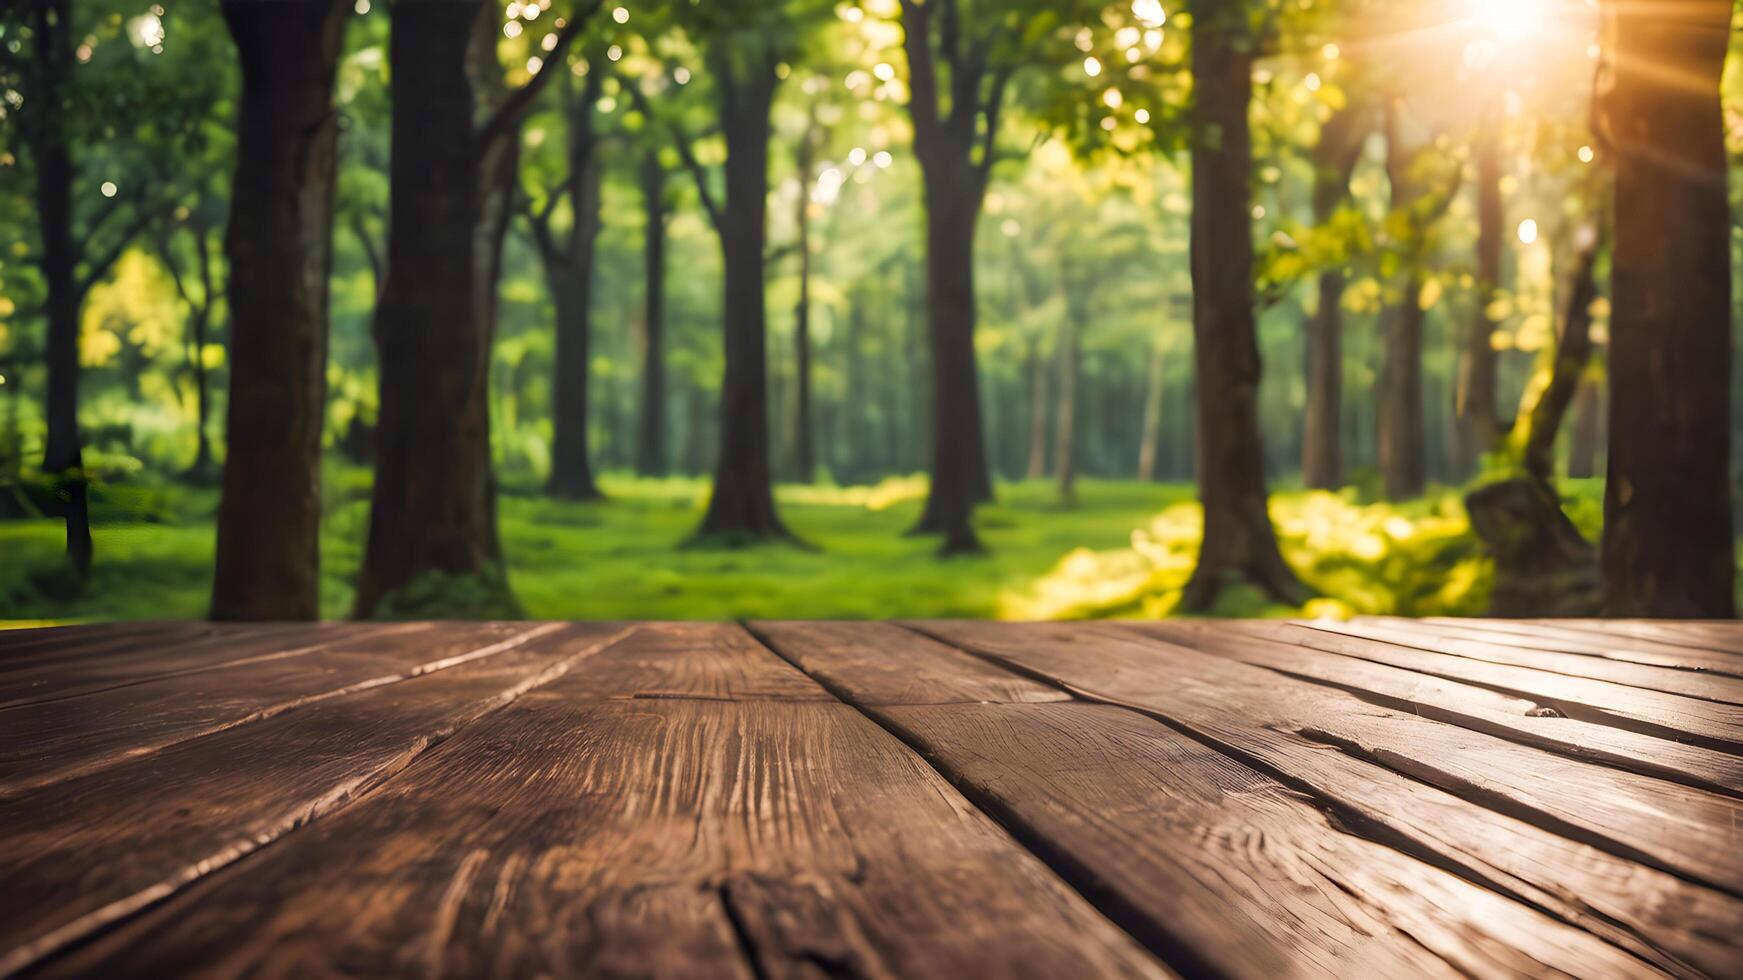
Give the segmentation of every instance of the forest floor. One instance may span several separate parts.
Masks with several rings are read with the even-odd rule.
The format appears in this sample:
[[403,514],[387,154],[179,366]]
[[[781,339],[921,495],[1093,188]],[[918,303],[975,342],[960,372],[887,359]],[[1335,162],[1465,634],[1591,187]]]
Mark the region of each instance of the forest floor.
[[[926,483],[920,478],[891,479],[874,487],[782,486],[778,493],[784,518],[808,547],[777,545],[724,549],[686,546],[707,499],[705,480],[606,477],[602,503],[571,503],[545,499],[530,487],[505,486],[500,517],[513,586],[529,617],[555,619],[888,618],[899,617],[1064,618],[1168,615],[1191,568],[1200,531],[1191,485],[1083,480],[1074,506],[1062,506],[1051,482],[1004,484],[976,520],[987,554],[938,560],[934,541],[903,536],[916,518]],[[1353,490],[1337,495],[1282,490],[1272,507],[1286,555],[1325,598],[1301,608],[1270,605],[1261,594],[1227,592],[1217,613],[1244,616],[1329,613],[1476,614],[1484,610],[1490,573],[1453,490],[1398,505],[1359,502]],[[62,530],[55,520],[0,521],[0,623],[200,617],[210,590],[215,492],[172,485],[131,484],[106,487],[93,503],[97,558],[92,581],[78,597],[57,597],[51,585],[62,545]],[[330,477],[323,545],[323,614],[337,619],[348,614],[367,518],[367,474],[342,472]],[[1588,534],[1595,533],[1601,490],[1597,483],[1569,485],[1568,511]]]

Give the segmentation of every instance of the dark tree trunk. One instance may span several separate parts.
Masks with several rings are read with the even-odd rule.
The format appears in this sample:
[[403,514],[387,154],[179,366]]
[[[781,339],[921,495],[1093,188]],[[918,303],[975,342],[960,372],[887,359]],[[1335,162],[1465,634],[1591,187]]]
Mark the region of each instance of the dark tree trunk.
[[1424,312],[1419,301],[1422,285],[1420,272],[1406,272],[1399,297],[1383,314],[1383,353],[1377,402],[1378,416],[1378,460],[1386,497],[1397,501],[1420,495],[1425,483],[1424,426],[1422,387],[1422,356]]
[[846,451],[846,458],[838,461],[837,470],[848,483],[864,482],[874,470],[874,439],[870,418],[873,400],[867,394],[867,359],[864,353],[864,336],[870,298],[866,289],[860,288],[850,292],[847,324],[843,339],[843,360],[845,388],[841,417],[844,431],[839,443]]
[[72,189],[75,176],[65,125],[65,102],[71,81],[73,48],[71,0],[42,0],[33,17],[36,92],[31,97],[43,104],[26,110],[29,145],[36,173],[35,200],[42,251],[39,266],[46,285],[47,359],[46,428],[43,472],[55,478],[61,513],[65,522],[67,559],[81,581],[88,575],[93,554],[78,416],[79,357],[78,352],[79,324],[84,288],[77,276],[79,250],[73,229]]
[[357,614],[365,617],[425,610],[454,615],[513,609],[496,534],[488,424],[489,296],[483,282],[495,260],[489,253],[493,231],[479,199],[494,186],[501,154],[487,152],[474,125],[474,85],[467,72],[468,51],[482,4],[473,2],[399,4],[394,7],[389,56],[393,75],[391,218],[387,249],[387,276],[374,322],[380,374],[380,440],[367,545],[358,589]]
[[1342,398],[1342,326],[1341,305],[1346,275],[1340,270],[1321,273],[1318,283],[1318,308],[1309,322],[1307,341],[1307,392],[1303,424],[1302,479],[1307,488],[1336,490],[1343,482],[1340,418]]
[[214,619],[283,620],[319,618],[320,441],[323,431],[337,128],[331,100],[349,2],[262,3],[233,0],[222,7],[238,50],[243,76],[237,127],[237,161],[226,241],[231,338],[226,462],[217,521],[216,563],[211,612]]
[[815,116],[800,140],[796,162],[800,185],[795,214],[799,268],[799,294],[795,309],[795,349],[796,395],[794,410],[794,468],[799,482],[808,483],[814,479],[816,468],[812,414],[811,283],[812,263],[810,186],[815,153],[816,123]]
[[[931,487],[915,533],[942,535],[941,554],[977,551],[981,548],[971,523],[974,506],[993,499],[975,356],[974,236],[991,166],[1008,69],[989,70],[982,37],[966,43],[958,0],[901,1],[905,46],[910,68],[910,114],[914,124],[916,153],[922,169],[927,224],[926,303],[931,375]],[[949,70],[940,73],[938,60]]]
[[1257,413],[1257,396],[1261,372],[1253,309],[1249,181],[1252,164],[1249,119],[1252,55],[1241,8],[1227,9],[1217,0],[1193,0],[1192,72],[1196,83],[1192,145],[1191,269],[1193,288],[1200,497],[1204,508],[1204,534],[1196,567],[1181,600],[1186,611],[1207,611],[1230,579],[1250,581],[1282,601],[1294,604],[1305,600],[1307,592],[1282,557],[1268,513]]
[[1401,106],[1396,102],[1386,108],[1384,123],[1387,145],[1386,165],[1391,185],[1391,209],[1405,218],[1407,236],[1395,245],[1402,269],[1392,301],[1382,314],[1382,364],[1376,401],[1378,465],[1387,497],[1396,501],[1421,494],[1426,483],[1426,467],[1422,367],[1424,312],[1421,305],[1425,232],[1451,202],[1452,193],[1443,193],[1438,200],[1428,200],[1431,189],[1416,169],[1420,154],[1406,146],[1401,136],[1398,115]]
[[1162,421],[1166,375],[1166,359],[1163,350],[1159,344],[1153,349],[1148,370],[1138,454],[1137,479],[1144,481],[1154,481],[1162,478],[1159,463],[1161,457]]
[[1060,502],[1068,507],[1075,504],[1075,485],[1077,470],[1076,415],[1080,366],[1080,335],[1085,315],[1082,308],[1083,298],[1068,276],[1061,279],[1062,286],[1067,289],[1067,313],[1062,323],[1057,354],[1058,386],[1055,444],[1055,468]]
[[1046,452],[1047,448],[1048,392],[1049,363],[1041,356],[1039,340],[1031,340],[1028,356],[1028,368],[1030,403],[1030,420],[1026,477],[1030,480],[1039,480],[1045,478],[1047,470]]
[[666,471],[665,313],[666,235],[667,210],[665,197],[666,173],[657,149],[650,149],[643,157],[640,176],[645,219],[644,258],[644,320],[640,411],[636,469],[642,476],[663,476]]
[[1496,412],[1497,382],[1497,360],[1492,341],[1495,325],[1490,309],[1500,289],[1505,217],[1501,189],[1502,178],[1498,140],[1499,119],[1491,119],[1480,128],[1473,149],[1476,159],[1478,234],[1476,249],[1476,306],[1460,355],[1456,410],[1459,419],[1463,462],[1467,472],[1474,469],[1481,455],[1495,450],[1502,435]]
[[[1302,434],[1302,477],[1306,487],[1332,490],[1343,484],[1340,418],[1342,395],[1342,299],[1348,270],[1342,266],[1321,272],[1318,281],[1318,307],[1308,326],[1306,348],[1307,392]],[[1316,225],[1328,224],[1348,197],[1351,177],[1373,126],[1373,105],[1358,101],[1338,111],[1325,123],[1314,155],[1315,171],[1313,206]]]
[[1616,159],[1610,374],[1610,439],[1602,564],[1605,614],[1619,616],[1728,617],[1734,614],[1734,546],[1730,492],[1731,281],[1728,204],[1720,93],[1733,7],[1729,0],[1640,4],[1610,0],[1614,81],[1603,106]]
[[1588,376],[1580,383],[1574,409],[1575,415],[1571,436],[1568,469],[1568,477],[1574,479],[1588,479],[1597,475],[1596,463],[1600,443],[1603,408],[1602,381]]
[[724,54],[712,58],[721,95],[721,123],[727,146],[725,167],[725,200],[716,215],[725,268],[724,323],[725,371],[718,414],[720,438],[713,490],[699,536],[789,537],[776,511],[772,487],[767,368],[766,307],[764,285],[767,215],[770,114],[777,83],[774,64],[761,65],[748,77],[736,77]]
[[205,350],[208,345],[215,286],[206,229],[202,224],[194,227],[203,297],[192,321],[192,340],[194,348],[192,363],[196,387],[196,455],[188,474],[196,482],[205,483],[211,480],[216,470],[209,432],[210,372],[205,361]]
[[[593,119],[594,107],[603,91],[604,69],[590,71],[578,99],[571,92],[567,99],[567,192],[573,216],[567,235],[560,243],[550,230],[550,206],[533,218],[534,237],[543,262],[556,313],[556,325],[552,467],[547,489],[551,496],[571,500],[594,500],[603,497],[595,481],[590,461],[590,354],[591,312],[597,238],[602,226],[602,169]],[[560,194],[552,192],[553,205]]]
[[943,535],[943,553],[972,552],[981,549],[971,523],[974,506],[991,498],[974,347],[975,309],[973,242],[980,197],[979,178],[965,160],[964,167],[952,174],[955,180],[927,175],[927,319],[931,374],[931,487],[916,532]]

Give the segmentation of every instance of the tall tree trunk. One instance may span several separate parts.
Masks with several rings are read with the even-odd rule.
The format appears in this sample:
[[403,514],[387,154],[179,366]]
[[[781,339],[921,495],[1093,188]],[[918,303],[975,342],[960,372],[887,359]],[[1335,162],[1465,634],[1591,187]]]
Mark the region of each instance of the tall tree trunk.
[[1342,399],[1342,299],[1346,274],[1341,270],[1322,272],[1318,281],[1318,307],[1308,326],[1307,347],[1307,391],[1303,425],[1302,480],[1307,487],[1317,489],[1337,489],[1343,482],[1340,418]]
[[[1342,266],[1321,272],[1318,281],[1318,309],[1308,325],[1306,348],[1307,392],[1302,434],[1302,481],[1310,488],[1335,489],[1343,483],[1340,417],[1342,398],[1342,299],[1348,270]],[[1338,110],[1324,125],[1314,154],[1315,174],[1313,207],[1316,225],[1327,226],[1349,196],[1349,183],[1374,123],[1374,107],[1370,100],[1361,100]]]
[[1492,117],[1479,129],[1473,148],[1476,159],[1478,234],[1476,249],[1476,306],[1460,355],[1456,408],[1460,426],[1462,459],[1467,472],[1473,471],[1481,455],[1495,450],[1503,435],[1496,414],[1497,360],[1492,341],[1496,324],[1490,310],[1499,292],[1503,250],[1505,216],[1501,190],[1502,173],[1498,130],[1501,120]]
[[230,319],[231,382],[227,421],[228,456],[223,473],[211,614],[214,619],[278,620],[311,619],[319,617],[320,452],[325,409],[325,385],[337,129],[331,98],[350,4],[337,0],[314,3],[264,3],[230,0],[222,8],[238,50],[243,78],[237,125],[237,161],[226,241]]
[[196,404],[197,440],[196,455],[189,472],[195,481],[204,483],[210,480],[216,469],[209,432],[210,372],[205,360],[205,350],[208,345],[215,286],[205,224],[198,224],[193,227],[198,254],[198,263],[202,287],[201,303],[193,320],[193,344],[195,349],[192,363],[196,385]]
[[665,295],[667,210],[665,197],[666,173],[657,149],[650,149],[643,155],[640,176],[645,221],[644,242],[644,317],[639,434],[637,442],[636,470],[642,476],[663,476],[666,471]]
[[[1010,75],[1008,68],[990,70],[984,51],[996,38],[985,34],[965,44],[959,0],[901,0],[903,41],[910,68],[910,116],[914,124],[916,154],[922,170],[927,223],[926,294],[931,376],[931,484],[925,507],[913,533],[942,535],[941,554],[978,551],[981,547],[970,521],[975,505],[993,499],[975,356],[976,298],[974,284],[974,236],[992,162],[1001,106]],[[970,25],[995,31],[990,23]],[[934,47],[934,16],[939,44]]]
[[1602,381],[1588,375],[1580,384],[1574,407],[1575,416],[1571,437],[1568,467],[1568,477],[1574,479],[1588,479],[1597,475],[1596,463],[1601,435],[1600,431],[1603,410]]
[[1730,421],[1731,312],[1730,225],[1720,93],[1733,7],[1729,0],[1629,4],[1608,2],[1615,79],[1604,106],[1616,160],[1610,374],[1610,439],[1602,564],[1605,613],[1614,616],[1728,617],[1734,614],[1734,546],[1730,492]]
[[545,266],[556,311],[556,325],[552,467],[547,490],[552,496],[570,500],[594,500],[603,497],[594,478],[590,456],[590,426],[591,314],[597,240],[602,226],[602,169],[593,122],[594,106],[602,93],[604,70],[595,68],[588,76],[579,97],[567,94],[567,193],[573,214],[566,239],[560,246],[549,229],[549,208],[534,219],[534,236]]
[[964,159],[964,166],[937,176],[938,165],[925,178],[927,221],[927,322],[931,372],[931,487],[916,533],[943,535],[942,554],[980,551],[981,547],[971,524],[973,507],[991,497],[974,346],[975,312],[973,241],[980,197],[978,176]]
[[1424,234],[1451,201],[1452,193],[1445,193],[1438,202],[1426,200],[1431,190],[1420,174],[1415,173],[1420,154],[1406,145],[1400,133],[1400,103],[1395,101],[1385,109],[1384,126],[1387,143],[1386,165],[1391,184],[1391,209],[1405,218],[1406,238],[1395,245],[1402,265],[1396,294],[1382,314],[1382,364],[1377,401],[1377,459],[1387,497],[1396,501],[1421,494],[1426,483],[1422,365],[1424,314],[1420,301],[1423,287]]
[[799,266],[799,294],[795,309],[795,336],[796,402],[794,408],[794,466],[799,482],[809,483],[814,479],[816,468],[812,412],[811,285],[812,263],[811,238],[811,201],[809,191],[814,160],[817,123],[814,110],[812,120],[799,142],[796,163],[799,179],[799,192],[796,207],[797,243]]
[[393,78],[391,209],[386,280],[374,320],[380,376],[380,441],[366,550],[358,589],[357,614],[365,617],[418,611],[476,615],[513,610],[497,538],[488,418],[489,290],[484,284],[495,261],[489,253],[494,232],[480,199],[494,184],[502,158],[482,145],[474,121],[474,93],[466,62],[481,4],[470,2],[402,3],[394,6],[389,55]]
[[776,511],[773,494],[768,401],[765,272],[770,114],[777,81],[773,65],[760,66],[747,78],[735,78],[725,56],[715,56],[716,80],[721,89],[721,123],[727,146],[725,170],[726,197],[717,217],[725,271],[724,322],[725,371],[718,414],[720,439],[713,490],[699,534],[705,536],[727,535],[760,538],[789,536]]
[[94,552],[88,518],[88,482],[84,473],[78,417],[79,353],[79,320],[84,290],[77,277],[79,250],[73,229],[72,191],[75,174],[65,123],[73,53],[72,0],[42,0],[33,17],[36,93],[32,97],[43,105],[27,109],[28,139],[36,173],[35,200],[42,251],[39,265],[46,285],[47,355],[46,431],[43,472],[56,478],[66,533],[66,556],[81,581],[88,575]]
[[1196,86],[1193,116],[1191,245],[1198,429],[1197,450],[1200,496],[1204,509],[1204,534],[1196,567],[1180,602],[1185,611],[1207,611],[1230,579],[1249,580],[1283,602],[1300,603],[1308,594],[1280,554],[1268,512],[1257,413],[1257,395],[1261,372],[1253,308],[1249,181],[1252,164],[1249,116],[1252,57],[1242,7],[1213,0],[1192,0],[1192,71]]
[[845,460],[838,459],[837,469],[843,482],[855,483],[864,482],[873,469],[874,439],[870,417],[874,405],[867,392],[868,361],[864,352],[865,327],[870,299],[866,289],[861,287],[850,291],[847,325],[843,338],[843,360],[845,388],[841,417],[845,436],[838,443],[847,451]]
[[1059,379],[1055,442],[1055,468],[1060,502],[1067,506],[1074,505],[1078,450],[1076,440],[1080,347],[1080,334],[1084,313],[1081,307],[1083,300],[1068,276],[1062,276],[1061,283],[1067,290],[1067,312],[1061,325],[1057,363]]
[[1148,369],[1138,455],[1137,478],[1143,481],[1155,481],[1161,477],[1159,464],[1162,434],[1162,420],[1166,375],[1166,360],[1163,348],[1158,344],[1153,348]]
[[1040,480],[1045,478],[1047,470],[1047,428],[1049,396],[1048,391],[1049,364],[1040,352],[1039,338],[1031,340],[1028,355],[1028,368],[1030,403],[1028,454],[1026,477],[1030,480]]
[[1406,271],[1400,295],[1382,316],[1383,350],[1377,405],[1379,467],[1388,499],[1401,500],[1420,495],[1425,485],[1424,422],[1422,387],[1422,356],[1424,312],[1419,301],[1423,282],[1419,272]]

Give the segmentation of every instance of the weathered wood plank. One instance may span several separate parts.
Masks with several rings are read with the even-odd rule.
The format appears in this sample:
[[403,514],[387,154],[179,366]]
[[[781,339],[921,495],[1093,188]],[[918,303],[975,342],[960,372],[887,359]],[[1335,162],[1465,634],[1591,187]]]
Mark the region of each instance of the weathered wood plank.
[[1174,623],[1124,623],[1107,627],[1122,634],[1139,633],[1341,689],[1374,703],[1576,757],[1743,798],[1743,757],[1566,716],[1544,709],[1534,701],[1427,674],[1293,645],[1294,629],[1276,622]]
[[841,684],[857,705],[971,702],[1027,703],[1071,700],[1071,696],[1061,690],[982,661],[908,629],[886,623],[812,622],[752,622],[750,630],[810,676]]
[[[1035,681],[992,682],[990,663],[894,628],[758,622],[751,627],[782,655],[892,729],[1135,934],[1192,974],[1240,977],[1387,975],[1432,976],[1535,974],[1554,969],[1574,975],[1643,975],[1656,972],[1627,953],[1571,926],[1339,826],[1300,794],[1142,714],[1103,704],[960,696]],[[912,704],[893,701],[888,666],[906,663],[918,649],[947,699],[922,689]],[[843,630],[867,638],[855,644],[838,641]]]
[[286,659],[314,652],[336,642],[353,641],[385,633],[404,634],[432,629],[431,623],[379,625],[337,624],[278,625],[229,630],[180,643],[149,643],[102,655],[36,662],[0,672],[0,710],[47,701],[77,697],[160,678],[239,666],[265,659]]
[[1743,624],[1736,620],[1649,620],[1557,619],[1553,620],[1537,620],[1501,621],[1553,627],[1607,636],[1629,636],[1669,646],[1677,646],[1743,655]]
[[233,670],[173,676],[75,698],[42,702],[0,711],[0,800],[38,786],[90,773],[177,743],[261,719],[312,702],[394,682],[500,651],[557,627],[553,624],[455,624],[427,634],[367,636],[354,643],[340,643],[288,660],[262,660]]
[[[133,973],[522,975],[609,974],[679,976],[1160,976],[1167,971],[885,731],[734,629],[704,625],[654,626],[469,727],[368,795],[46,966],[48,975],[102,974],[123,967]],[[709,696],[668,691],[674,676]]]
[[198,630],[209,625],[196,621],[123,621],[0,631],[0,667],[16,658],[51,650],[100,642],[115,642],[152,635]]
[[1348,826],[1523,900],[1668,968],[1699,969],[1718,977],[1743,973],[1743,903],[1736,897],[1743,880],[1731,821],[1739,815],[1734,802],[1664,782],[1577,764],[1498,739],[1370,704],[1343,693],[1158,640],[1126,640],[1092,628],[1070,625],[928,622],[915,625],[937,638],[1061,684],[1082,696],[1147,712],[1312,796]]
[[1501,643],[1497,637],[1511,637],[1513,643],[1651,665],[1743,676],[1743,629],[1733,626],[1723,628],[1718,637],[1739,637],[1735,640],[1710,639],[1680,627],[1668,631],[1662,625],[1632,621],[1610,621],[1603,627],[1589,625],[1595,621],[1454,620],[1437,618],[1419,621],[1428,625],[1474,631]]
[[211,623],[202,621],[168,621],[158,623],[138,624],[136,629],[124,631],[107,630],[96,627],[67,627],[68,632],[56,638],[30,643],[17,641],[4,643],[6,634],[0,633],[4,651],[0,656],[0,676],[6,676],[15,671],[41,665],[72,664],[95,658],[137,656],[149,656],[164,647],[216,638],[239,637],[259,633],[265,628],[257,624]]
[[0,973],[9,973],[91,935],[361,797],[461,728],[556,677],[624,632],[618,625],[565,626],[509,650],[400,683],[375,687],[202,738],[189,740],[86,777],[70,779],[0,804],[0,933]]
[[1521,637],[1506,637],[1462,627],[1411,623],[1398,620],[1361,620],[1346,622],[1315,621],[1295,624],[1302,627],[1356,636],[1489,662],[1521,667],[1735,705],[1743,705],[1743,678],[1723,673],[1632,662],[1586,651],[1561,651]]
[[1444,653],[1321,625],[1288,624],[1292,642],[1304,647],[1354,657],[1483,686],[1524,697],[1573,717],[1628,728],[1666,739],[1681,740],[1732,753],[1743,753],[1743,706],[1698,699],[1572,675],[1481,660],[1455,653]]

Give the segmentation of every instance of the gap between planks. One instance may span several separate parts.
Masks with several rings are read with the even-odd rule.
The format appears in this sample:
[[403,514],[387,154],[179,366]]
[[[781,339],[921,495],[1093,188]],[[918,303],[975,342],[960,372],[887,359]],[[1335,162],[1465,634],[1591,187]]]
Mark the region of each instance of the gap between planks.
[[[1176,655],[1151,663],[1156,641],[1102,634],[1094,640],[1070,624],[1035,625],[928,622],[906,624],[924,636],[1087,700],[1139,712],[1314,799],[1354,832],[1457,874],[1466,880],[1597,935],[1655,964],[1701,962],[1726,964],[1712,975],[1741,975],[1743,956],[1736,937],[1743,918],[1734,890],[1683,867],[1541,810],[1520,806],[1468,780],[1456,758],[1446,774],[1362,745],[1357,752],[1327,740],[1317,726],[1333,728],[1358,702],[1339,708],[1343,693],[1236,663],[1216,669],[1221,658],[1175,646],[1192,659],[1191,668]],[[1117,644],[1146,662],[1140,676],[1109,649],[1062,674],[1064,645]],[[1186,698],[1138,684],[1153,671],[1188,682],[1194,693]],[[1399,717],[1454,733],[1460,728],[1406,715]],[[1288,712],[1305,710],[1296,701],[1315,706],[1305,721],[1291,721]],[[1316,741],[1334,754],[1328,758],[1302,749]],[[1250,674],[1268,674],[1286,685],[1274,688]],[[1220,683],[1233,683],[1235,691],[1218,693]],[[1324,692],[1301,702],[1306,689]],[[1055,649],[1047,656],[1032,655],[1048,645]],[[1283,699],[1265,707],[1274,690]],[[1158,698],[1128,692],[1154,690]]]
[[[1497,975],[1567,971],[1575,975],[1626,975],[1656,968],[1697,976],[1702,971],[1641,944],[1618,944],[1493,883],[1398,843],[1397,833],[1374,834],[1372,822],[1334,819],[1337,802],[1301,789],[1223,748],[1148,712],[1082,693],[1063,681],[945,641],[940,648],[963,662],[1046,686],[1060,697],[997,697],[983,677],[969,677],[966,686],[985,699],[904,701],[894,674],[875,659],[835,653],[813,624],[745,624],[761,643],[899,739],[1105,914],[1170,965],[1191,976],[1267,976],[1309,974]],[[1158,798],[1137,805],[1109,800],[1121,817],[1087,817],[1080,796],[1067,790],[1069,817],[1023,788],[1029,762],[996,753],[983,757],[960,743],[981,719],[1008,733],[1039,732],[1075,717],[1105,737],[1165,737],[1159,744],[1193,745],[1202,758],[1153,763],[1161,776],[1134,772],[1135,785],[1175,785],[1191,797],[1190,785],[1225,803],[1186,819],[1203,821],[1198,833],[1260,834],[1274,851],[1249,870],[1194,872],[1194,861],[1218,862],[1188,840],[1119,858],[1121,833],[1128,845],[1166,833],[1177,807]],[[1097,743],[1075,743],[1065,756],[1090,766],[1112,759]],[[885,652],[892,663],[933,659],[921,646],[894,644]],[[1272,890],[1245,891],[1248,873],[1282,875]],[[1207,773],[1224,768],[1256,782],[1236,788]],[[903,634],[926,645],[937,638],[910,626]],[[1724,957],[1703,948],[1697,952],[1710,964]],[[1191,777],[1180,765],[1210,767]],[[1269,812],[1260,800],[1269,798],[1283,813]],[[1110,822],[1125,829],[1107,837]]]

